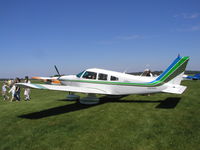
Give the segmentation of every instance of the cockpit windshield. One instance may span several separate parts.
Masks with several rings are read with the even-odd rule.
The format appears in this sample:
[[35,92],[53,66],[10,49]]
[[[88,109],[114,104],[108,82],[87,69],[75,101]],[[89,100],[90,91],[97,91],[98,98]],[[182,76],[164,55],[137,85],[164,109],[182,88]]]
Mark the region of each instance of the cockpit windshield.
[[81,77],[84,72],[84,71],[81,72],[76,75],[79,79]]
[[82,77],[86,79],[94,79],[95,81],[97,74],[98,73],[94,72],[86,71]]

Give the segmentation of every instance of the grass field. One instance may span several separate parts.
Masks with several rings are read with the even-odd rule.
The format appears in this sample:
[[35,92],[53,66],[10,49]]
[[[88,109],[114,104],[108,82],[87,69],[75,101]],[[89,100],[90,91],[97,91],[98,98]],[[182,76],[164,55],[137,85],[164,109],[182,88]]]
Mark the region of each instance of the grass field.
[[200,150],[200,81],[184,81],[183,84],[189,87],[183,95],[165,94],[156,94],[149,96],[135,95],[131,95],[118,100],[102,98],[100,104],[93,106],[82,105],[76,102],[65,101],[66,93],[62,92],[42,90],[32,90],[31,96],[32,98],[30,102],[23,101],[19,102],[13,102],[3,101],[1,96],[0,103],[0,150],[75,150],[158,150]]

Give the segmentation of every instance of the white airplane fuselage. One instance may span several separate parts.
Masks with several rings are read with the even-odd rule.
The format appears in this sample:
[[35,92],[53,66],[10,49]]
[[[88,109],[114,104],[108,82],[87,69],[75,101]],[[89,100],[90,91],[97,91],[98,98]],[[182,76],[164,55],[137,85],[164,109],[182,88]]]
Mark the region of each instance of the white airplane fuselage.
[[[155,93],[160,92],[166,88],[168,88],[164,85],[155,87],[144,87],[131,85],[131,83],[143,83],[150,82],[156,79],[155,77],[151,77],[137,76],[123,73],[106,70],[102,69],[98,69],[94,68],[95,69],[88,69],[84,71],[80,77],[78,77],[75,75],[62,76],[59,80],[60,80],[62,85],[72,86],[90,88],[95,88],[104,91],[108,94],[111,95],[121,95],[138,94],[151,93]],[[83,77],[84,73],[88,71],[90,72],[94,72],[97,74],[95,79],[87,79]],[[99,80],[98,78],[99,74],[106,74],[107,76],[107,80]],[[111,76],[117,77],[118,80],[114,81],[111,81]]]

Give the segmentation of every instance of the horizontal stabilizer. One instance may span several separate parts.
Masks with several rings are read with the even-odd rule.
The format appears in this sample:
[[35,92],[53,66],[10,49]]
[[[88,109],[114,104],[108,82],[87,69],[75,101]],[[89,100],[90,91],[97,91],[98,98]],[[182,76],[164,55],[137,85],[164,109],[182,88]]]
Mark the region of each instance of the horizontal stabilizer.
[[176,85],[174,86],[171,87],[171,86],[162,91],[162,92],[169,93],[178,94],[182,94],[185,90],[187,87],[186,86]]

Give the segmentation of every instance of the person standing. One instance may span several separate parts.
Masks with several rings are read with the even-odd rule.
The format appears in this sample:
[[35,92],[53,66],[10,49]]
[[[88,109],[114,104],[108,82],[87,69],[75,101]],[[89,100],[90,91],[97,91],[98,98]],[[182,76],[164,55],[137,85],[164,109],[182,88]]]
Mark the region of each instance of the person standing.
[[[31,100],[30,99],[30,88],[25,88],[24,93],[25,101]],[[31,83],[27,75],[25,78],[25,83]]]
[[[15,97],[17,101],[20,101],[20,92],[21,90],[19,86],[16,86]],[[20,81],[20,79],[18,78],[16,78],[16,83],[19,83]]]
[[10,99],[11,102],[15,99],[16,89],[15,83],[14,82],[9,92],[10,94],[11,92],[11,101]]
[[4,100],[10,99],[9,98],[7,95],[7,86],[5,82],[4,82],[2,86],[2,95]]

